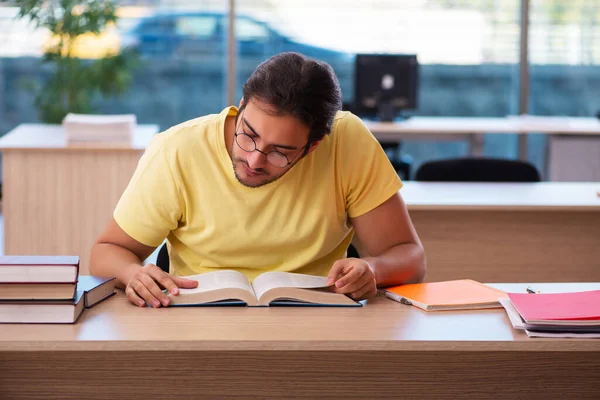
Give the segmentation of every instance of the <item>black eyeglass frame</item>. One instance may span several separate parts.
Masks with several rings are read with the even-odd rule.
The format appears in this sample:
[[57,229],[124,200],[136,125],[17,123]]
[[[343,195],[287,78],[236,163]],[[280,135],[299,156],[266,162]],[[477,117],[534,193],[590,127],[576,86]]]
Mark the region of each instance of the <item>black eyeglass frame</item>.
[[[250,153],[256,151],[262,154],[267,158],[267,162],[274,167],[283,168],[287,167],[295,161],[299,154],[303,153],[306,154],[307,149],[310,144],[309,140],[306,145],[296,154],[291,161],[286,155],[279,151],[275,150],[266,153],[260,150],[257,145],[255,139],[251,136],[244,132],[237,132],[237,128],[234,134],[234,139],[238,147],[243,151]],[[254,150],[248,150],[241,146],[238,140],[238,136],[243,135],[250,139],[254,145]],[[282,156],[287,162],[283,165],[277,165],[272,163],[269,159],[269,154],[277,154]],[[238,124],[238,128],[243,122],[243,118],[240,118],[240,123]]]

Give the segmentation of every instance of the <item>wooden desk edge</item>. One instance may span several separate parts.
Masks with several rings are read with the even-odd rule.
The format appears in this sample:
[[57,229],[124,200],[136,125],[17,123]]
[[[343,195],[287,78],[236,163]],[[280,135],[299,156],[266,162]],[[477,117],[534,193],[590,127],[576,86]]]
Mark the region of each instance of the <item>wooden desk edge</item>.
[[422,341],[418,340],[378,341],[335,341],[321,340],[291,341],[287,340],[277,341],[243,340],[182,340],[172,341],[160,340],[76,341],[24,341],[14,340],[0,341],[0,353],[18,351],[22,352],[39,351],[112,351],[202,351],[206,352],[215,351],[387,351],[502,351],[525,351],[544,352],[548,351],[559,352],[567,351],[583,352],[587,351],[600,352],[600,342],[596,339],[526,339],[515,341]]

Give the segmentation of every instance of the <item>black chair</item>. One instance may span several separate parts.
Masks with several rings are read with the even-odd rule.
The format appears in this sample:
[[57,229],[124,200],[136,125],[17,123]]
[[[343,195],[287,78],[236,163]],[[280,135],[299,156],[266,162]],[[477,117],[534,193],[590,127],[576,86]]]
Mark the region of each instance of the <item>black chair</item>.
[[400,152],[401,151],[402,143],[400,142],[380,142],[382,147],[388,156],[393,167],[398,174],[402,180],[409,180],[411,171],[412,161],[411,157]]
[[419,167],[415,175],[415,180],[420,181],[457,182],[538,182],[541,180],[540,175],[536,167],[530,163],[517,160],[490,158],[458,158],[456,159],[449,159],[426,162]]
[[[169,273],[169,267],[170,263],[168,251],[166,243],[161,247],[157,256],[156,265],[162,270]],[[359,258],[359,254],[355,248],[351,243],[346,254],[348,258],[354,257],[355,258]]]
[[169,269],[170,263],[168,251],[166,243],[161,247],[157,256],[156,265],[162,270],[168,273],[169,273]]
[[347,250],[347,258],[360,258],[360,256],[356,248],[351,244],[350,244]]
[[[402,142],[398,141],[392,142],[379,141],[389,159],[393,167],[400,176],[402,180],[409,180],[411,171],[412,162],[412,158],[409,156],[401,153]],[[343,103],[342,108],[343,111],[348,111],[353,112],[354,107],[352,103]]]

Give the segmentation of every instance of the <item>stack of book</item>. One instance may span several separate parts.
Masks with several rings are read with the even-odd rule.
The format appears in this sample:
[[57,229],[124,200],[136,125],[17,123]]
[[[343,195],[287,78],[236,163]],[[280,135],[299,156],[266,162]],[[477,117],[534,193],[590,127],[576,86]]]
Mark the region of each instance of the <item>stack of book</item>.
[[536,294],[508,293],[508,297],[500,300],[512,324],[515,329],[524,330],[529,337],[560,337],[583,338],[600,338],[600,290],[579,292]]
[[89,308],[115,293],[115,279],[79,275],[79,256],[0,256],[0,323],[75,323],[85,308]]
[[62,124],[65,130],[67,141],[71,143],[76,142],[80,143],[93,142],[107,142],[127,144],[131,143],[134,130],[137,124],[136,116],[132,114],[114,115],[101,115],[79,114],[69,113],[63,120]]

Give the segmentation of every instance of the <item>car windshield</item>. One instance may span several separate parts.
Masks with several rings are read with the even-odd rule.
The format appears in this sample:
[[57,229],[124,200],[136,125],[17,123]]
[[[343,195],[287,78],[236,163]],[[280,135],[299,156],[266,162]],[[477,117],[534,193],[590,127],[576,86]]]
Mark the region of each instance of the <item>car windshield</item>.
[[117,19],[117,25],[116,23],[117,29],[121,32],[127,32],[131,30],[140,22],[140,18],[135,18],[121,17]]

